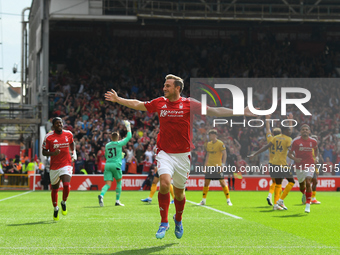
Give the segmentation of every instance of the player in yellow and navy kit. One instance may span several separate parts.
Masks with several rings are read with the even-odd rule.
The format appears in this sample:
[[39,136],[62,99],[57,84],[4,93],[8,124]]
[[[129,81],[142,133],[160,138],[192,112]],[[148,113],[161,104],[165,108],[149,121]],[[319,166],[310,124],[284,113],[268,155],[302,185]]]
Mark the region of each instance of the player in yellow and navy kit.
[[[281,129],[279,128],[274,128],[273,131],[273,135],[270,129],[270,126],[269,121],[266,121],[266,137],[267,143],[270,143],[272,140],[274,136],[281,134]],[[269,189],[269,193],[266,199],[267,199],[268,204],[271,206],[273,205],[272,200],[272,194],[274,193],[275,189],[276,181],[275,183],[275,178],[271,176],[272,182]],[[268,166],[270,167],[272,164],[272,160],[274,159],[275,153],[275,146],[273,143],[273,145],[269,147],[269,161]],[[270,119],[271,115],[266,115],[266,120],[269,119]],[[275,198],[275,193],[274,196]]]
[[[269,170],[271,172],[271,176],[275,178],[275,196],[274,201],[275,203],[273,209],[276,210],[280,210],[284,209],[287,210],[287,208],[284,204],[283,201],[290,191],[295,183],[290,167],[287,164],[287,159],[286,161],[288,150],[291,145],[292,140],[290,136],[291,132],[289,128],[285,127],[282,127],[282,134],[275,136],[270,143],[248,157],[253,157],[275,145],[275,155],[272,161],[272,164]],[[282,186],[282,181],[285,177],[289,182],[285,188],[281,196]]]
[[[217,131],[213,129],[208,132],[210,141],[206,144],[205,149],[206,147],[207,154],[205,162],[206,171],[205,178],[205,182],[203,190],[203,198],[199,205],[206,205],[206,200],[207,194],[209,190],[210,180],[219,180],[222,187],[225,195],[227,199],[227,205],[232,206],[230,199],[229,189],[225,182],[222,167],[226,166],[225,165],[227,155],[225,146],[222,141],[217,139]],[[215,171],[219,166],[221,171],[211,173],[207,167],[215,167]]]

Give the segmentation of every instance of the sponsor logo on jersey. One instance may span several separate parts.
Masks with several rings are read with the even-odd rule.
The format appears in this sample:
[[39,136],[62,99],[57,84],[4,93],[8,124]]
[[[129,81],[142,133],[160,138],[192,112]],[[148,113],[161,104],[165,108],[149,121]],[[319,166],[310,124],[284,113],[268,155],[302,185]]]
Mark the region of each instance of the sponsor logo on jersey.
[[168,110],[161,110],[160,115],[159,113],[160,117],[167,117],[165,116],[172,117],[183,117],[184,111]]
[[57,138],[56,140],[55,138],[54,142],[58,142]]

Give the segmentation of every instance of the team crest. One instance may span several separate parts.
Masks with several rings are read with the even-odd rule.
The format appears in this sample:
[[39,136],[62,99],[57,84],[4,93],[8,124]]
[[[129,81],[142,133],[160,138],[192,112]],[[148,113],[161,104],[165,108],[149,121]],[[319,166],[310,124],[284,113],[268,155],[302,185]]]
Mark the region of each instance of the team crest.
[[182,109],[183,109],[183,105],[184,104],[180,103],[179,108]]
[[310,147],[312,147],[312,143],[310,141]]
[[68,142],[68,138],[66,136],[65,138],[66,142]]

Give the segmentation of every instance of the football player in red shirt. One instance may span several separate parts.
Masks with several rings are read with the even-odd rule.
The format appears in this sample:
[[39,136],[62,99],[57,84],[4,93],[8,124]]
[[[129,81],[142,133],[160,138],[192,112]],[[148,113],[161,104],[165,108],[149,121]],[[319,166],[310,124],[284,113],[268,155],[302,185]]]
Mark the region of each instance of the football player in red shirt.
[[[72,161],[77,159],[73,138],[73,134],[67,130],[63,130],[63,125],[61,117],[55,117],[52,122],[54,130],[49,132],[45,137],[42,147],[42,155],[51,157],[50,164],[50,178],[52,187],[51,196],[54,209],[53,220],[59,220],[59,207],[57,206],[58,202],[58,193],[60,181],[61,179],[63,183],[63,200],[61,201],[62,213],[63,215],[67,215],[66,202],[69,194],[70,188],[70,183],[72,175],[73,169],[72,165]],[[70,147],[72,151],[72,160],[71,159],[70,150],[69,152]]]
[[[170,74],[165,77],[165,82],[163,87],[164,97],[160,97],[150,101],[144,102],[134,99],[126,99],[118,96],[113,89],[105,94],[105,100],[114,102],[139,111],[157,112],[159,117],[160,129],[157,139],[157,166],[160,178],[160,189],[158,195],[159,206],[161,218],[161,223],[155,238],[162,239],[169,228],[168,217],[168,212],[170,201],[170,196],[169,192],[170,188],[171,178],[173,178],[173,182],[175,198],[174,201],[176,212],[173,218],[175,222],[175,234],[178,239],[182,237],[183,233],[182,216],[186,199],[185,198],[185,185],[189,176],[190,168],[190,151],[191,147],[190,132],[190,110],[196,114],[200,114],[201,110],[201,103],[193,99],[181,97],[180,95],[184,87],[184,82],[180,77]],[[233,110],[222,107],[207,107],[207,116],[225,117],[233,115]],[[244,112],[247,116],[254,116],[247,107]]]
[[296,173],[300,186],[300,190],[305,190],[304,188],[306,185],[306,193],[305,191],[306,199],[306,205],[305,212],[308,213],[310,212],[310,205],[312,194],[311,182],[314,175],[315,169],[315,161],[313,155],[313,150],[316,156],[318,154],[318,150],[317,141],[313,138],[309,137],[310,132],[310,128],[307,124],[303,124],[300,130],[301,136],[296,137],[292,142],[291,147],[288,153],[288,157],[294,160],[293,168]]

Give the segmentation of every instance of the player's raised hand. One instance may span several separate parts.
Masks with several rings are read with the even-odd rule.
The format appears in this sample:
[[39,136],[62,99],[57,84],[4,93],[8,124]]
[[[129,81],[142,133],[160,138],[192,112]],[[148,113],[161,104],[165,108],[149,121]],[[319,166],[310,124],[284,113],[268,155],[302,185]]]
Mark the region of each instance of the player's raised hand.
[[288,119],[293,119],[293,114],[291,113],[290,112],[287,116]]
[[131,132],[131,125],[129,121],[125,120],[124,121],[125,127],[126,127],[128,132]]
[[118,98],[118,96],[115,90],[111,89],[111,91],[107,91],[105,94],[105,100],[113,102],[117,102]]

